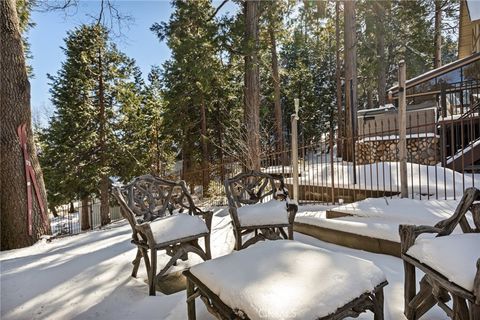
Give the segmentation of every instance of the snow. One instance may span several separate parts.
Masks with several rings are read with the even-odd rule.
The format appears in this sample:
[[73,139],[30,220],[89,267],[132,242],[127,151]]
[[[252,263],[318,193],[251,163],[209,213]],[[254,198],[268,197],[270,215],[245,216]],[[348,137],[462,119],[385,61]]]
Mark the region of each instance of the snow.
[[205,223],[201,218],[184,213],[179,213],[174,215],[168,216],[149,223],[155,240],[158,243],[163,243],[200,234],[208,233],[208,229]]
[[478,259],[480,259],[480,233],[469,233],[467,234],[459,234],[433,238],[434,239],[417,239],[415,243],[406,253],[410,256],[429,266],[443,275],[449,280],[459,285],[469,291],[473,292],[474,280],[477,269],[476,264]]
[[210,288],[225,303],[233,309],[243,310],[251,319],[313,319],[333,313],[337,308],[341,307],[362,294],[371,290],[386,279],[382,271],[370,261],[357,258],[294,241],[283,240],[262,242],[243,250],[195,266],[190,269],[191,273]]
[[[7,320],[30,319],[55,320],[59,319],[146,320],[154,319],[183,320],[187,317],[184,291],[169,295],[158,293],[153,297],[148,296],[147,275],[142,261],[136,278],[131,278],[132,264],[137,248],[131,244],[131,228],[125,220],[111,224],[107,229],[83,233],[75,236],[52,240],[51,242],[41,241],[30,247],[0,252],[0,319]],[[351,249],[327,243],[295,232],[295,240],[332,251],[345,254],[374,262],[385,274],[389,284],[385,288],[385,320],[404,320],[403,311],[403,262],[398,258]],[[230,217],[226,208],[216,208],[212,224],[212,235],[211,244],[213,257],[218,257],[232,252],[235,243]],[[422,320],[447,320],[448,316],[437,306],[422,317]],[[213,320],[202,302],[197,299],[197,320]],[[179,261],[172,271],[181,270],[200,261],[195,255],[189,255],[189,261]],[[305,210],[321,212],[329,207],[308,205],[300,207],[300,211]],[[160,250],[158,258],[159,267],[170,259]],[[369,320],[373,318],[371,312],[359,315],[358,320]],[[417,280],[424,274],[417,270]]]
[[[449,217],[453,214],[460,200],[433,200],[427,201],[408,199],[395,198],[391,199],[379,198],[371,198],[358,202],[337,207],[332,207],[329,209],[336,212],[340,212],[352,215],[350,216],[332,219],[326,219],[326,212],[303,210],[297,213],[295,221],[320,227],[352,233],[369,237],[387,240],[400,243],[400,238],[398,230],[400,224],[428,225],[435,225],[436,223]],[[461,232],[460,228],[454,230],[455,233]],[[467,216],[468,220],[472,217]]]
[[433,200],[427,201],[411,199],[404,199],[395,197],[391,199],[383,198],[369,198],[356,202],[334,207],[332,210],[357,216],[366,217],[378,217],[386,215],[392,217],[396,217],[408,220],[420,224],[434,224],[436,221],[448,218],[455,210],[460,200]]
[[[409,196],[419,197],[419,195],[437,198],[444,198],[448,199],[461,196],[466,188],[480,185],[480,178],[474,175],[464,174],[439,166],[431,166],[412,163],[407,163],[407,176],[409,192]],[[357,183],[353,184],[353,164],[346,162],[335,162],[333,165],[334,187],[339,188],[346,188],[360,190],[377,190],[391,192],[399,192],[400,184],[400,162],[385,162],[362,165],[356,165],[356,171]],[[332,174],[331,163],[328,161],[318,163],[316,159],[301,166],[302,172],[299,178],[299,185],[314,186],[332,186]],[[284,182],[291,184],[293,178],[287,178]]]
[[267,202],[248,205],[243,206],[237,209],[238,218],[241,226],[260,226],[265,225],[284,224],[288,224],[287,202],[273,199]]

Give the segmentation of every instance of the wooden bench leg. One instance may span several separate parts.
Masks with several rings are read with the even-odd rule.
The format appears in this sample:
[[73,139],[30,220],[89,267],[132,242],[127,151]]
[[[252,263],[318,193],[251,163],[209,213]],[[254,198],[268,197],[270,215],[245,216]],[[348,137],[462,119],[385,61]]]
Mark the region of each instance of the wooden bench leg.
[[133,265],[133,270],[131,275],[136,278],[137,276],[137,274],[141,260],[142,256],[142,252],[141,252],[140,248],[137,248],[137,250],[136,257],[132,263]]
[[415,320],[415,311],[410,305],[410,303],[415,296],[416,290],[416,282],[415,267],[408,262],[404,261],[404,270],[405,274],[404,285],[404,313],[408,320]]
[[149,288],[149,295],[151,296],[155,296],[156,294],[155,286],[156,278],[157,257],[157,250],[155,249],[150,249],[151,253],[150,264],[151,262],[150,268],[148,276]]
[[194,288],[194,284],[191,280],[187,278],[187,285],[186,289],[187,295],[187,306],[188,320],[196,320],[195,300],[194,294],[195,292]]
[[382,287],[375,292],[374,299],[374,309],[375,311],[374,320],[384,320],[384,296],[383,287]]

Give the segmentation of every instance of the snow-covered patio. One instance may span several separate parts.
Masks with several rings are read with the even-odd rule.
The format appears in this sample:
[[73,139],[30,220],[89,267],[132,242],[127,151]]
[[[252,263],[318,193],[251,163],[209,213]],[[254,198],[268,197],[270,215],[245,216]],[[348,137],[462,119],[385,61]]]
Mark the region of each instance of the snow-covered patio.
[[[42,241],[31,247],[0,253],[1,277],[1,319],[13,319],[186,319],[185,291],[170,295],[148,296],[148,287],[145,282],[146,276],[145,269],[141,266],[137,280],[130,277],[132,262],[137,248],[130,243],[131,231],[129,225],[123,220],[103,230],[84,233],[76,236],[54,240],[50,242]],[[405,319],[403,315],[403,264],[400,259],[390,256],[350,249],[331,244],[297,233],[296,240],[322,248],[372,261],[385,273],[389,284],[385,289],[385,318],[390,320]],[[217,208],[213,221],[212,248],[213,258],[230,253],[233,249],[234,241],[229,215],[224,208]],[[422,319],[439,320],[448,319],[441,309],[437,308],[430,311]],[[202,303],[197,301],[197,319],[213,319]],[[322,215],[327,208],[323,206],[310,206],[301,209],[312,214]],[[358,319],[373,319],[372,313],[364,313]],[[174,270],[182,269],[186,266],[183,261]],[[160,262],[168,257],[160,255]],[[424,217],[417,217],[424,221]]]

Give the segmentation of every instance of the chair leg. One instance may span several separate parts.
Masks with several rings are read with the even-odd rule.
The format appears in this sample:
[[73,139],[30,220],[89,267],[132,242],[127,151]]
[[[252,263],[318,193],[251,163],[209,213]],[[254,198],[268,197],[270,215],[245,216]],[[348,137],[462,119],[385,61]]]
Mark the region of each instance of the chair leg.
[[455,295],[453,295],[453,320],[469,320],[469,313],[465,299],[459,297]]
[[241,250],[242,246],[242,239],[241,230],[234,227],[235,239],[235,250]]
[[187,277],[187,285],[186,289],[187,293],[187,308],[188,320],[196,320],[195,300],[194,296],[193,296],[195,292],[193,282],[189,279]]
[[290,224],[288,227],[288,239],[290,240],[294,240],[293,233],[293,224]]
[[210,242],[211,237],[210,234],[209,234],[204,237],[205,245],[205,252],[208,260],[212,258]]
[[149,286],[149,295],[151,296],[155,296],[156,294],[155,286],[156,278],[157,257],[157,250],[152,248],[150,249],[151,255],[150,262],[151,260],[150,270],[148,278]]
[[469,301],[469,308],[470,316],[470,320],[480,320],[480,305],[473,302]]
[[416,289],[416,282],[415,267],[408,262],[404,261],[404,271],[405,275],[404,284],[404,313],[408,320],[415,320],[415,311],[410,305],[411,300],[415,297]]
[[432,292],[432,288],[425,275],[420,282],[420,290],[410,302],[409,305],[415,312],[415,318],[419,318],[434,306],[437,302]]
[[142,256],[142,253],[140,249],[141,248],[137,248],[137,251],[136,256],[133,262],[132,261],[133,266],[132,277],[136,278],[137,276],[137,274],[141,260]]
[[374,320],[384,320],[384,296],[383,287],[382,287],[375,292],[374,297],[374,309],[375,311]]

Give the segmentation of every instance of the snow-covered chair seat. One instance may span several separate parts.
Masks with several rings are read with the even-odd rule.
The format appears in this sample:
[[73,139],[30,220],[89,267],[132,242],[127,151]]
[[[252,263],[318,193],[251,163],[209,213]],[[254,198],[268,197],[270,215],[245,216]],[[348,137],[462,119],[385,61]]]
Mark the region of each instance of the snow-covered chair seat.
[[[250,172],[241,173],[234,177],[225,181],[225,189],[229,205],[229,209],[236,241],[235,247],[236,251],[245,248],[260,240],[268,239],[273,240],[282,238],[287,239],[293,239],[293,224],[298,207],[295,203],[288,198],[288,191],[285,186],[283,177],[279,175],[252,171]],[[243,244],[243,236],[253,232],[255,234]]]
[[280,240],[261,242],[243,250],[193,266],[184,273],[187,278],[187,299],[189,320],[195,320],[195,297],[200,296],[213,314],[219,315],[221,319],[340,319],[349,316],[355,316],[367,310],[374,312],[376,320],[383,319],[383,288],[387,283],[384,273],[372,262],[343,254],[333,252],[295,241]]
[[431,239],[417,239],[414,245],[409,248],[406,254],[416,259],[420,262],[430,267],[441,274],[450,281],[459,285],[468,291],[473,292],[475,275],[477,270],[476,263],[480,255],[480,233],[469,233],[465,234],[453,234],[447,237],[438,237]]
[[[405,300],[404,313],[408,319],[418,319],[436,304],[446,311],[447,315],[453,319],[461,319],[480,320],[480,203],[476,203],[480,198],[480,191],[475,188],[469,188],[465,192],[453,215],[449,218],[438,223],[434,227],[428,226],[400,225],[401,256],[404,261],[405,277]],[[415,268],[422,270],[425,274],[420,283],[420,289],[417,293]],[[451,234],[458,224],[464,233],[456,234]],[[436,234],[436,237],[419,236],[426,233]],[[465,217],[471,211],[472,219]],[[446,304],[450,300],[454,300],[451,306]]]
[[[211,259],[210,246],[210,234],[213,211],[203,211],[196,207],[189,193],[184,181],[168,181],[148,174],[134,179],[127,186],[113,186],[113,193],[120,206],[122,216],[127,219],[132,229],[132,243],[137,246],[137,253],[133,265],[132,277],[136,277],[142,257],[144,261],[148,277],[149,295],[155,295],[155,280],[166,274],[170,267],[175,264],[178,259],[187,260],[189,251],[198,255],[205,260]],[[171,258],[163,268],[157,273],[157,250],[164,250]],[[204,238],[205,249],[201,248],[198,242],[199,238]]]
[[197,216],[193,216],[185,213],[180,213],[169,216],[152,221],[150,225],[153,237],[156,243],[163,243],[178,242],[179,239],[188,238],[192,236],[198,236],[210,233],[205,222],[205,221]]

